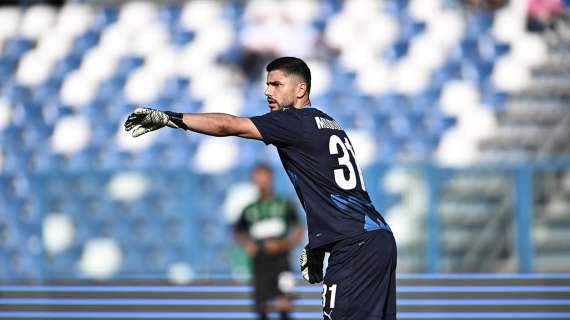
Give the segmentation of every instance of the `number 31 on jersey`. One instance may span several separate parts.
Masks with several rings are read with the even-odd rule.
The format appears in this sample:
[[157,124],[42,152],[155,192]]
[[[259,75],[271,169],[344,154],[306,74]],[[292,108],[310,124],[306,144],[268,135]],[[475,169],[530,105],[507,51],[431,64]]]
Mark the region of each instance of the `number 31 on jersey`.
[[[344,142],[338,135],[331,135],[329,142],[329,151],[331,155],[339,155],[339,146],[343,153],[338,158],[338,164],[344,167],[344,168],[334,170],[334,175],[335,181],[339,187],[345,190],[351,190],[356,188],[357,182],[355,167],[358,172],[360,182],[362,190],[366,191],[361,169],[357,164],[354,150],[349,140],[345,137]],[[348,170],[348,179],[345,175],[345,170]]]

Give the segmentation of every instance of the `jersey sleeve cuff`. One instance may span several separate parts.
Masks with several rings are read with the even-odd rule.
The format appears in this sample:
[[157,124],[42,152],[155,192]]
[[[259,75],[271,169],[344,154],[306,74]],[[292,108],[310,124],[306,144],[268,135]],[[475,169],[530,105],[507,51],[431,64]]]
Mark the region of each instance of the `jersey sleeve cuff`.
[[269,145],[272,143],[266,139],[266,134],[265,129],[260,120],[260,117],[254,116],[255,117],[250,117],[250,119],[256,127],[260,133],[262,137],[262,141],[267,145]]

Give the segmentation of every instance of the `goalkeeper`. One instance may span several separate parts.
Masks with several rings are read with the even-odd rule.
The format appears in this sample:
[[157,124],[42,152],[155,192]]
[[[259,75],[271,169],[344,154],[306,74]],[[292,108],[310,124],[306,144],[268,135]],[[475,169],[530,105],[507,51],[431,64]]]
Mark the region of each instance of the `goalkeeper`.
[[[310,99],[311,75],[308,66],[300,59],[292,57],[281,57],[269,63],[265,94],[270,112],[260,116],[241,117],[220,113],[178,113],[147,108],[138,108],[130,115],[125,123],[125,129],[135,137],[166,126],[214,136],[235,136],[258,140],[274,145],[306,213],[309,241],[301,257],[301,268],[304,278],[311,283],[323,282],[323,319],[363,320],[396,319],[396,245],[392,232],[382,216],[374,207],[367,192],[362,173],[356,161],[355,151],[350,140],[341,125],[324,112],[311,106]],[[326,273],[323,279],[323,261],[325,252],[330,252]]]

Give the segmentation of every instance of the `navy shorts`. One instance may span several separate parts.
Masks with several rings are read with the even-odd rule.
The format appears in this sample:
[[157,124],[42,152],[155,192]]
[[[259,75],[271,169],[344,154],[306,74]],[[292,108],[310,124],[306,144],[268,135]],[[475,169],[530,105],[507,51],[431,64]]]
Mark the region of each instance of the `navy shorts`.
[[331,251],[324,281],[322,297],[323,307],[323,319],[330,320],[389,320],[396,319],[396,283],[395,274],[397,255],[396,245],[392,233],[384,230],[368,231],[359,236],[343,240],[333,246]]
[[253,282],[254,290],[253,295],[255,302],[258,307],[267,303],[268,300],[272,299],[285,294],[279,287],[278,281],[281,274],[290,271],[288,258],[290,252],[286,252],[275,255],[268,255],[262,252],[253,258],[253,264],[252,268],[253,274]]

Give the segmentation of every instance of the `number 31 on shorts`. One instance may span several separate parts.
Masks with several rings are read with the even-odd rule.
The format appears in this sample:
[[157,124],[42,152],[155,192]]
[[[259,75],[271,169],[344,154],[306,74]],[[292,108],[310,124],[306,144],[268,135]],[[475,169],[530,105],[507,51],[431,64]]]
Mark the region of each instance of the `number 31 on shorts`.
[[327,293],[330,292],[329,307],[332,310],[335,306],[335,300],[336,296],[337,286],[336,284],[333,284],[327,287],[326,283],[323,285],[322,296],[322,301],[323,307],[327,308],[326,307],[327,301]]

